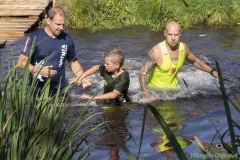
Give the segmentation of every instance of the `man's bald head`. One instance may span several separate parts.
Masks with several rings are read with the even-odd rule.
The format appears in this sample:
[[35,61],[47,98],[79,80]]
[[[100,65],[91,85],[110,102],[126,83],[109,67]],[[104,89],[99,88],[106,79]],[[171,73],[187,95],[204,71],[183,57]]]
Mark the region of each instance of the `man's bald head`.
[[177,48],[179,40],[180,40],[181,32],[181,28],[179,24],[180,23],[178,23],[175,21],[171,21],[167,23],[166,26],[164,33],[165,37],[166,37],[166,41],[169,47],[172,47],[172,49],[175,48]]
[[175,28],[177,31],[178,29],[180,33],[181,31],[181,27],[179,23],[175,21],[171,21],[167,23],[166,26],[165,31],[167,31],[171,29],[171,28]]

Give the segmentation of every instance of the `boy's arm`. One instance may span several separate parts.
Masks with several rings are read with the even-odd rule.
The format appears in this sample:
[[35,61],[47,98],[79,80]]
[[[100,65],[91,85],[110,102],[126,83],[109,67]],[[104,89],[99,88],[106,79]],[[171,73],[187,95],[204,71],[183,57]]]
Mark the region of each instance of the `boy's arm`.
[[[78,73],[75,78],[70,79],[69,82],[70,84],[75,83],[78,85],[79,85],[84,81],[86,81],[85,77],[86,77],[98,71],[99,70],[99,66],[101,65],[96,65],[94,66],[86,71],[87,72],[83,72],[83,70],[82,68],[80,72],[78,68],[78,71],[75,67],[75,72],[76,70]],[[74,66],[71,65],[71,66],[73,70]],[[79,64],[80,66],[80,63]]]
[[92,67],[83,73],[80,77],[80,84],[82,80],[88,76],[93,74],[99,71],[99,69],[100,65],[96,65]]
[[84,99],[92,99],[92,97],[94,100],[105,100],[114,99],[121,93],[119,91],[114,89],[112,92],[107,93],[95,96],[94,98],[93,97],[94,96],[90,95],[83,95],[79,98]]

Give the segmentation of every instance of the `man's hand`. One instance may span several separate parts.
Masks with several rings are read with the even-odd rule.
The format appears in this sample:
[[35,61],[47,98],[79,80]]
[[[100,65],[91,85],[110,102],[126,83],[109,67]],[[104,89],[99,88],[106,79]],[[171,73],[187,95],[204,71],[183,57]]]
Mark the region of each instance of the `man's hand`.
[[37,68],[35,73],[37,74],[39,72],[40,75],[47,78],[50,76],[51,77],[55,75],[56,73],[57,75],[57,71],[56,70],[52,70],[50,69],[54,66],[50,65],[52,66],[45,66],[41,68]]
[[150,103],[154,101],[155,99],[153,95],[148,92],[143,92],[143,103]]
[[218,72],[217,71],[213,71],[212,75],[216,78],[218,78]]
[[84,78],[82,81],[79,77],[77,77],[69,79],[68,83],[71,84],[75,84],[79,86],[82,82],[82,85],[84,89],[84,90],[88,90],[91,86],[92,81],[93,80],[89,79]]
[[79,77],[75,77],[68,80],[69,85],[70,84],[75,84],[79,86],[81,83],[81,79]]

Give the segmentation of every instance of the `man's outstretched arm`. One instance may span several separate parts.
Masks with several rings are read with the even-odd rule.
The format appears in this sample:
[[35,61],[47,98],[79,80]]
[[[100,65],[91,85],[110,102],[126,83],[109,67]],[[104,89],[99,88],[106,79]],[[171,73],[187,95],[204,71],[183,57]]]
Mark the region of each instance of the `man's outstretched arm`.
[[186,56],[186,60],[190,63],[191,63],[197,68],[200,70],[204,71],[208,73],[210,73],[216,78],[218,78],[218,74],[216,70],[213,69],[204,62],[196,57],[190,50],[186,44],[186,51],[187,55]]

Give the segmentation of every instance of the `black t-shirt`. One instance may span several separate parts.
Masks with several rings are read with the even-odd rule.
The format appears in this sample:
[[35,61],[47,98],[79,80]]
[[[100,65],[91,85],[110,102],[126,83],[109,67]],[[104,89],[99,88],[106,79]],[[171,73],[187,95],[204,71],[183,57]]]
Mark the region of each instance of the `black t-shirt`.
[[[127,94],[128,94],[128,90],[130,83],[130,79],[129,74],[125,69],[123,73],[114,78],[112,78],[112,74],[106,71],[106,69],[104,65],[100,65],[99,69],[100,73],[101,76],[105,79],[104,84],[104,93],[108,93],[113,91],[114,89],[119,91],[120,93],[118,97],[114,100],[116,102],[114,103],[126,102],[130,102],[130,100]],[[111,101],[110,99],[109,101]]]
[[[56,38],[52,38],[46,33],[44,29],[40,29],[30,34],[28,38],[22,51],[22,54],[28,57],[32,56],[31,57],[31,64],[38,67],[53,65],[52,70],[57,70],[57,74],[52,77],[51,78],[51,88],[53,89],[57,89],[59,84],[61,85],[61,89],[65,87],[67,83],[65,79],[65,61],[68,60],[68,62],[74,61],[77,60],[76,55],[75,46],[73,40],[69,35],[62,31],[60,35]],[[38,75],[38,81],[39,79],[38,86],[42,86],[46,83],[47,79],[47,78],[43,77],[40,75]]]

